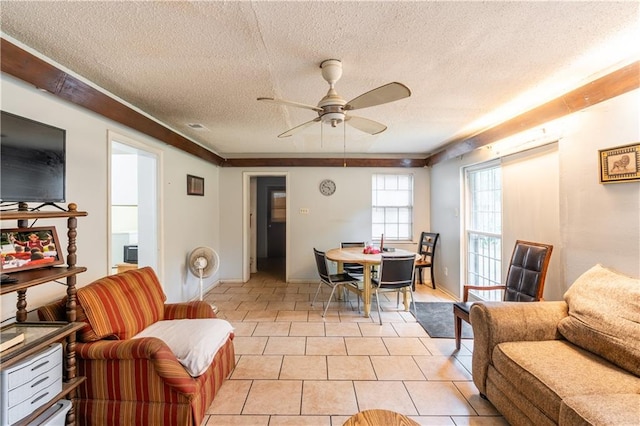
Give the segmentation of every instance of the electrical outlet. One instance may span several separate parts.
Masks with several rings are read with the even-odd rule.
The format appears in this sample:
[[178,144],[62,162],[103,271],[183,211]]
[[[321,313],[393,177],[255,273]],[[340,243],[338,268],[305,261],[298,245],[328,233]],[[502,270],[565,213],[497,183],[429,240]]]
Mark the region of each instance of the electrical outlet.
[[445,276],[448,276],[448,268],[446,267],[445,266],[444,271]]
[[310,211],[309,208],[300,208],[299,211],[299,213],[304,215],[308,215]]

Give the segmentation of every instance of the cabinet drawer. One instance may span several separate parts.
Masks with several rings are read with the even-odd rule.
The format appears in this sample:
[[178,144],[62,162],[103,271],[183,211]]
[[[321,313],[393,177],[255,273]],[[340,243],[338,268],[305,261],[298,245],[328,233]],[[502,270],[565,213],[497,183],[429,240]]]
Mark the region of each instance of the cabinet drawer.
[[47,349],[28,358],[19,364],[12,367],[2,372],[2,377],[4,382],[6,376],[8,391],[20,386],[26,382],[46,371],[50,370],[53,365],[61,364],[62,360],[62,344],[58,343],[52,345]]
[[57,365],[51,365],[49,370],[43,372],[26,383],[16,388],[9,390],[8,395],[8,404],[9,408],[12,407],[29,398],[33,395],[48,387],[56,381],[62,382],[62,364],[58,363]]
[[62,391],[62,381],[59,380],[48,387],[35,394],[28,399],[8,409],[7,416],[8,424],[12,424],[24,418],[40,407],[48,402]]
[[42,415],[38,416],[33,422],[29,423],[29,426],[64,426],[66,423],[66,416],[69,411],[71,407],[71,401],[67,400],[60,400],[51,407],[45,411]]

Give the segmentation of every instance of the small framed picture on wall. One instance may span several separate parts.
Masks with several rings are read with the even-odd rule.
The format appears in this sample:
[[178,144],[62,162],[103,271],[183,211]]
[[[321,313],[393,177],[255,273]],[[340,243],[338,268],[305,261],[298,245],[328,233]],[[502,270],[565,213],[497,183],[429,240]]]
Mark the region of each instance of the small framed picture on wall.
[[187,175],[187,195],[191,195],[204,196],[204,178],[191,175]]
[[600,150],[599,151],[600,183],[608,183],[623,182],[640,181],[640,143],[633,144]]

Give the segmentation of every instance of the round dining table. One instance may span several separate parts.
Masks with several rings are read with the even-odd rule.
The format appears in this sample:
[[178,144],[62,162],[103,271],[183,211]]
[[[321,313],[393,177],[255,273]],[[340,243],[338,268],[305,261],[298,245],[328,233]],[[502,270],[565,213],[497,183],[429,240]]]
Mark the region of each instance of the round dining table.
[[[326,252],[327,259],[337,262],[338,266],[338,272],[343,272],[343,263],[353,263],[363,265],[363,288],[362,292],[364,309],[364,316],[369,318],[371,309],[371,292],[372,288],[371,273],[372,266],[380,265],[382,258],[382,254],[386,256],[396,256],[417,255],[415,252],[399,249],[382,253],[373,254],[364,254],[364,247],[348,247],[344,248],[337,248],[331,249]],[[405,311],[409,311],[409,299],[406,291],[404,294],[404,301]]]
[[342,426],[419,426],[419,424],[401,413],[394,412],[389,410],[377,409],[370,409],[357,413],[348,419]]

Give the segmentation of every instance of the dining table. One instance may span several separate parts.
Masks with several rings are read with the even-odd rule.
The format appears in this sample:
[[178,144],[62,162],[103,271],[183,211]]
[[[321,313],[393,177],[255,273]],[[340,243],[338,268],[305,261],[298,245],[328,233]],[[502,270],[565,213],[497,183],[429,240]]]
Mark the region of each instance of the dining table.
[[419,424],[408,417],[400,413],[383,409],[369,409],[357,413],[350,417],[342,426],[420,426]]
[[[371,271],[373,266],[380,265],[382,260],[382,255],[389,256],[395,256],[418,255],[417,253],[401,249],[391,249],[394,251],[388,251],[372,254],[368,254],[364,253],[364,247],[347,247],[343,248],[333,248],[325,252],[327,259],[337,262],[338,273],[343,272],[343,267],[344,263],[353,263],[363,265],[363,287],[362,291],[364,310],[364,316],[369,318],[371,309],[372,274]],[[409,300],[405,291],[404,296],[404,301],[405,311],[409,311]]]

